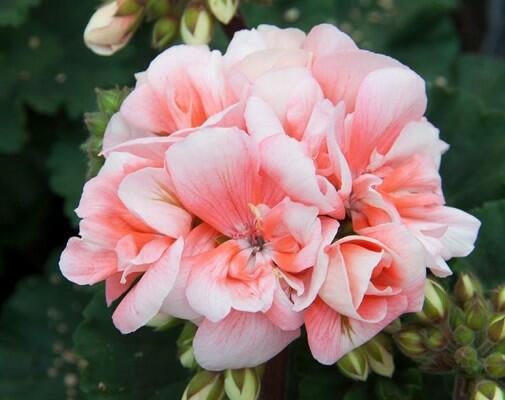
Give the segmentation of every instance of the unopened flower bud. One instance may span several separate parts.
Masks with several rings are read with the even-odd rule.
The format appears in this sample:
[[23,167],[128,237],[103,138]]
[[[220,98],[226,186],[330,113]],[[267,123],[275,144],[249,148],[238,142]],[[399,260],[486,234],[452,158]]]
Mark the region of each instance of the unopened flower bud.
[[426,347],[422,336],[418,329],[414,328],[409,328],[399,332],[393,336],[395,341],[402,352],[406,355],[410,357],[417,357],[422,355],[426,353]]
[[391,334],[393,334],[398,332],[401,330],[402,326],[401,320],[399,318],[397,319],[396,319],[387,326],[384,328],[384,332]]
[[85,113],[84,120],[88,130],[92,135],[98,138],[103,138],[105,130],[110,119],[108,115],[102,112],[95,112],[91,113]]
[[87,47],[97,54],[102,55],[111,55],[125,46],[128,42],[133,34],[134,30],[137,28],[142,17],[142,10],[132,14],[122,16],[117,14],[122,2],[120,0],[116,0],[102,6],[94,13],[84,31],[84,41]]
[[246,369],[234,370],[226,370],[224,384],[226,396],[231,400],[255,400],[259,397],[261,385],[259,377],[255,369],[251,368],[244,368]]
[[186,44],[199,45],[209,43],[212,37],[213,23],[212,17],[206,8],[202,3],[196,1],[189,4],[186,8],[181,19],[180,31],[182,39]]
[[376,373],[383,376],[391,377],[395,369],[390,340],[386,335],[381,333],[376,336],[362,347],[366,354],[370,368]]
[[449,302],[447,293],[443,287],[438,283],[430,279],[427,279],[425,285],[425,299],[422,311],[418,315],[419,318],[425,321],[437,323],[446,319],[448,314]]
[[505,355],[501,353],[492,353],[485,359],[484,364],[485,369],[489,377],[497,379],[505,378]]
[[492,295],[492,299],[494,310],[497,312],[504,312],[505,310],[505,285],[502,285],[495,290]]
[[499,386],[496,382],[488,380],[483,380],[478,382],[475,386],[475,388],[471,398],[471,400],[505,400],[505,393],[502,387]]
[[450,322],[450,326],[453,328],[451,329],[455,329],[459,326],[464,324],[465,322],[465,314],[463,310],[457,306],[454,305],[451,307],[449,320]]
[[175,326],[179,323],[179,320],[171,316],[167,315],[163,313],[159,313],[153,317],[146,325],[152,328],[155,328],[156,331],[161,331],[169,329]]
[[172,4],[171,0],[148,0],[146,7],[146,12],[148,20],[150,21],[159,19],[168,15],[172,12]]
[[433,327],[426,330],[425,340],[425,344],[428,349],[435,351],[439,351],[444,350],[446,346],[448,341],[443,332],[439,328]]
[[465,304],[470,300],[477,296],[481,293],[481,287],[479,282],[474,276],[470,274],[465,272],[460,275],[456,283],[454,290],[456,300],[461,307],[465,307]]
[[216,18],[216,19],[224,24],[228,24],[235,14],[237,10],[239,2],[238,0],[207,0],[210,9],[212,13]]
[[223,374],[202,370],[193,377],[189,383],[182,397],[182,400],[222,400],[225,398]]
[[478,359],[478,353],[473,347],[469,346],[463,346],[456,350],[454,354],[454,360],[457,365],[461,368],[465,370],[474,370],[479,362]]
[[464,325],[459,325],[453,332],[453,336],[454,340],[458,345],[462,346],[466,346],[472,344],[475,338],[475,334],[473,330]]
[[467,305],[465,322],[467,326],[475,331],[478,331],[482,329],[486,326],[488,318],[488,310],[486,306],[482,300],[476,298],[470,302],[472,303]]
[[153,48],[160,50],[167,48],[174,39],[178,32],[178,21],[175,17],[167,16],[160,19],[154,24],[152,36],[152,44]]
[[338,367],[342,373],[353,380],[366,381],[369,374],[369,366],[367,358],[364,352],[361,348],[358,348],[348,353],[337,362]]
[[142,6],[139,1],[140,0],[116,0],[118,4],[118,8],[116,14],[116,16],[126,16],[135,15],[142,11]]
[[193,346],[193,340],[196,333],[197,327],[190,322],[186,322],[181,332],[177,341],[178,352],[178,356],[181,363],[185,368],[195,368],[197,365],[194,355]]
[[119,88],[105,90],[103,89],[96,89],[97,104],[100,110],[110,116],[111,116],[118,111],[122,103],[130,91],[128,88],[119,89]]
[[505,339],[505,312],[497,315],[493,316],[488,325],[487,331],[487,335],[490,340],[495,343],[500,342]]

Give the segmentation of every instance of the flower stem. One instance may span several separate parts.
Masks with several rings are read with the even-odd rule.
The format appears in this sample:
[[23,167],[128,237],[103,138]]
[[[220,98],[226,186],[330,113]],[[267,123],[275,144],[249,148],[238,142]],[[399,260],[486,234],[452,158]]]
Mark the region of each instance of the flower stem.
[[468,398],[468,393],[467,382],[464,377],[460,376],[456,376],[455,382],[454,384],[453,395],[452,399],[455,400],[464,400]]
[[284,400],[286,397],[286,388],[288,368],[288,347],[268,362],[265,369],[262,380],[262,386],[260,398],[262,400]]
[[225,33],[230,41],[233,37],[235,32],[239,31],[240,30],[247,29],[247,26],[243,17],[240,11],[241,10],[237,10],[236,14],[228,24],[221,24],[222,27]]

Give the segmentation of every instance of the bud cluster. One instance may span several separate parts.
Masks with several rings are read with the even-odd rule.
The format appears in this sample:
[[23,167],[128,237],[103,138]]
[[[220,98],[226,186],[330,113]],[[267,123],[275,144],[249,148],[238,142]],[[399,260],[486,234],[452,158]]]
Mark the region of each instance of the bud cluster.
[[128,88],[115,88],[110,90],[96,89],[96,95],[98,110],[94,112],[90,112],[85,114],[84,118],[86,126],[90,134],[85,143],[83,143],[82,148],[88,155],[88,166],[87,177],[90,178],[96,175],[103,163],[104,159],[99,155],[102,150],[102,142],[106,128],[113,114],[118,111],[123,101],[130,91]]
[[196,45],[206,44],[211,41],[216,20],[223,25],[227,25],[237,13],[240,0],[113,0],[98,9],[93,16],[88,24],[84,37],[86,45],[97,54],[104,55],[111,55],[125,46],[141,23],[145,20],[153,23],[151,45],[158,50],[162,50],[170,46],[177,38],[179,34],[184,43]]
[[425,301],[422,311],[416,314],[413,318],[406,320],[401,328],[390,331],[397,346],[402,353],[417,362],[422,370],[433,373],[454,372],[468,382],[467,393],[473,399],[502,399],[505,394],[503,387],[505,387],[505,287],[500,287],[493,292],[490,299],[486,298],[481,285],[477,278],[468,273],[462,273],[456,282],[452,296],[436,281],[428,279],[425,288]]

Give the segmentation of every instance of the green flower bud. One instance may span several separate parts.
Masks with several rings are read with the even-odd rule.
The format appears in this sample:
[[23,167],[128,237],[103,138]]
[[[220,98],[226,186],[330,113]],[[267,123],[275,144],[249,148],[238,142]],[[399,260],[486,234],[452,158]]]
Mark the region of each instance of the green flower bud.
[[106,128],[110,118],[106,113],[100,112],[93,112],[91,113],[86,113],[84,116],[84,120],[88,130],[92,135],[98,138],[102,139],[104,135]]
[[488,318],[488,310],[486,306],[482,300],[478,298],[475,298],[467,305],[465,322],[467,326],[475,331],[478,331],[482,329],[486,326]]
[[446,348],[447,343],[447,339],[441,329],[433,327],[426,330],[425,340],[425,344],[428,349],[435,351],[440,351]]
[[259,398],[261,386],[261,382],[256,370],[251,368],[244,368],[246,369],[234,370],[226,370],[224,384],[226,394],[230,400],[255,400]]
[[505,310],[505,285],[503,285],[494,290],[492,294],[492,299],[493,307],[496,312],[504,312]]
[[460,308],[456,306],[452,306],[450,312],[450,319],[449,317],[451,329],[455,329],[459,326],[464,324],[465,322],[465,316],[464,311]]
[[387,333],[392,334],[399,332],[401,330],[402,326],[401,320],[398,318],[389,324],[383,331]]
[[465,307],[466,303],[470,300],[479,295],[482,291],[481,286],[478,280],[472,275],[468,273],[461,273],[456,283],[454,290],[456,300],[461,307]]
[[422,311],[417,316],[424,321],[435,323],[441,322],[447,318],[449,306],[448,296],[444,288],[439,284],[431,279],[427,279],[425,285],[425,298]]
[[228,24],[235,14],[237,10],[239,2],[238,0],[207,0],[208,5],[211,11],[218,21],[222,22],[224,24]]
[[158,20],[154,25],[152,35],[152,47],[156,49],[161,50],[167,48],[177,35],[178,31],[178,21],[175,17],[167,16]]
[[222,400],[225,398],[223,374],[202,370],[193,377],[189,383],[182,397],[182,400]]
[[471,345],[473,342],[475,338],[475,333],[471,329],[464,325],[459,325],[453,332],[453,336],[454,340],[458,345],[462,346]]
[[497,379],[505,378],[505,355],[500,353],[492,353],[485,359],[484,364],[485,369],[489,377]]
[[401,331],[394,335],[393,337],[400,350],[406,355],[410,357],[418,357],[424,355],[426,352],[426,347],[424,343],[423,337],[417,328],[409,328]]
[[200,45],[209,43],[212,37],[213,23],[213,19],[205,6],[198,1],[194,1],[187,6],[182,16],[181,20],[180,31],[182,39],[185,43],[193,45]]
[[177,341],[178,352],[177,353],[180,361],[183,367],[192,369],[196,367],[197,365],[194,355],[193,346],[193,340],[196,333],[197,327],[190,322],[186,322],[181,332]]
[[457,366],[464,370],[469,374],[473,374],[477,372],[481,369],[481,365],[479,359],[477,351],[473,347],[469,346],[463,346],[456,350],[454,354],[454,360]]
[[499,386],[496,382],[488,380],[483,380],[478,382],[475,386],[475,388],[471,398],[473,400],[505,400],[505,393],[502,387]]
[[125,98],[129,93],[129,89],[125,88],[121,89],[116,88],[107,90],[101,89],[96,89],[96,95],[98,107],[100,111],[109,115],[110,116],[118,111],[121,105]]
[[366,381],[369,374],[369,366],[367,358],[365,352],[360,348],[358,348],[348,353],[337,362],[338,367],[342,373],[353,380]]
[[390,340],[385,334],[380,333],[362,347],[367,357],[370,368],[376,373],[383,376],[390,377],[392,376],[395,368],[392,352]]
[[128,16],[136,14],[141,12],[143,8],[139,1],[137,0],[116,0],[118,5],[118,7],[117,11],[115,15],[119,17]]
[[156,20],[168,15],[169,15],[173,8],[170,0],[148,0],[146,7],[146,13],[149,21]]
[[179,324],[179,320],[171,316],[161,313],[159,313],[149,321],[146,325],[150,327],[155,328],[156,331],[163,331],[171,328]]
[[487,331],[487,335],[490,340],[495,343],[500,342],[505,339],[505,312],[497,315],[493,316],[488,325]]

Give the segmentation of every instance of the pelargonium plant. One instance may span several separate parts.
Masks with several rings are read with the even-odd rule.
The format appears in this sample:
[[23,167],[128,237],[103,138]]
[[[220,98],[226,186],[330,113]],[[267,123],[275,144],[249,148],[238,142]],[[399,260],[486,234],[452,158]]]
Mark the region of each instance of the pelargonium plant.
[[[440,284],[427,278],[427,271],[440,279],[452,274],[447,262],[454,257],[464,257],[472,251],[481,224],[475,217],[445,204],[439,169],[442,155],[450,148],[425,116],[427,103],[425,83],[419,75],[393,58],[360,49],[351,38],[331,24],[321,24],[306,32],[266,25],[236,31],[225,53],[195,44],[175,45],[161,52],[137,78],[132,92],[105,92],[103,98],[122,105],[105,121],[88,117],[89,125],[99,123],[105,132],[97,150],[105,160],[98,173],[85,184],[77,213],[80,219],[80,235],[69,240],[59,262],[62,274],[79,285],[94,285],[105,280],[105,300],[115,309],[111,320],[121,333],[134,335],[141,326],[169,324],[175,319],[187,321],[178,344],[182,364],[198,370],[183,398],[257,398],[264,366],[304,332],[312,356],[325,366],[337,363],[345,374],[355,379],[365,379],[369,369],[390,376],[392,361],[388,331],[402,352],[418,361],[421,368],[436,370],[435,358],[426,359],[426,334],[431,351],[448,343],[446,331],[425,334],[418,324],[448,323],[448,295]],[[126,44],[144,12],[143,3],[118,1],[106,5],[92,19],[84,34],[89,46],[99,53],[110,54]],[[207,42],[209,24],[190,7],[201,7],[193,2],[182,17],[181,36]],[[502,390],[492,381],[480,381],[476,380],[458,390],[483,396]],[[461,366],[471,357],[462,349],[445,371],[458,365],[465,373],[480,369]],[[469,296],[472,306],[460,301],[462,315],[468,307],[487,309],[484,298]],[[232,19],[237,2],[223,2],[221,12],[228,12],[225,23]],[[414,323],[395,329],[399,317],[414,312]],[[467,333],[459,332],[455,343],[468,347]],[[466,320],[470,332],[482,329],[486,322],[476,327]]]

